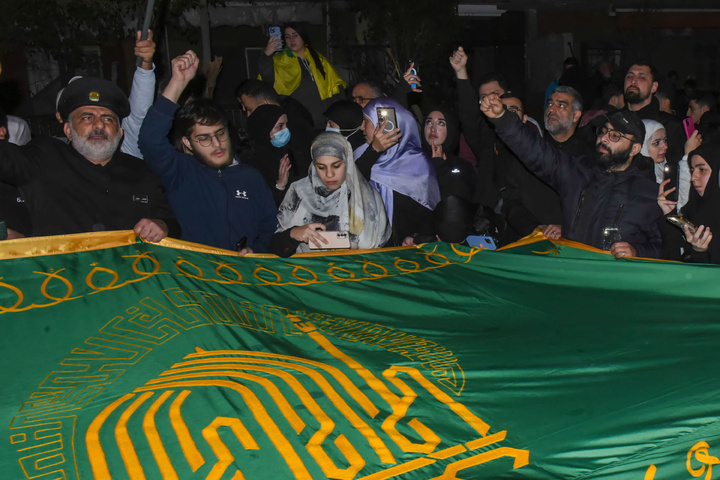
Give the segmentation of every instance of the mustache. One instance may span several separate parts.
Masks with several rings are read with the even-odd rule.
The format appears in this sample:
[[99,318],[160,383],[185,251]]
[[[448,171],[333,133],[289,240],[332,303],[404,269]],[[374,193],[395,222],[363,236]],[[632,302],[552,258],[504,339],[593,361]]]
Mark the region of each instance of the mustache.
[[102,136],[106,139],[109,139],[109,137],[106,132],[105,132],[101,130],[92,130],[87,136],[86,138],[88,139],[92,136]]

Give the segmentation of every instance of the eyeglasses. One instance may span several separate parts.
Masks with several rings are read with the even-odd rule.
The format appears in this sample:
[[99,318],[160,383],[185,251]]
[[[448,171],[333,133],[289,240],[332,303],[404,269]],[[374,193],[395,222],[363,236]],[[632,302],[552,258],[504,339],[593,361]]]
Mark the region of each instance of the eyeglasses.
[[373,100],[378,97],[368,98],[360,96],[351,96],[351,97],[356,103],[361,104]]
[[614,143],[619,142],[621,138],[627,139],[633,143],[637,143],[635,140],[623,134],[618,131],[613,129],[609,129],[603,126],[604,127],[597,127],[596,132],[597,137],[601,137],[607,134],[609,139]]
[[199,135],[193,140],[202,146],[207,147],[212,145],[213,138],[217,139],[219,143],[223,143],[227,141],[229,137],[228,134],[228,130],[225,128],[219,130],[213,134],[207,134]]

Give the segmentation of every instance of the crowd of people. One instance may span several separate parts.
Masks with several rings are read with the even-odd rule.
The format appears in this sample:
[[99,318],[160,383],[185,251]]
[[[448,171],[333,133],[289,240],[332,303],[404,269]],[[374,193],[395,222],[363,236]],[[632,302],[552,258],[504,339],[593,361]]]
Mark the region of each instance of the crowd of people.
[[573,59],[566,60],[565,73],[548,87],[542,121],[528,117],[524,103],[501,73],[489,73],[472,83],[467,69],[468,56],[461,46],[449,56],[447,68],[455,73],[454,96],[423,110],[408,106],[408,93],[424,94],[413,64],[390,96],[368,78],[348,88],[330,62],[313,47],[303,26],[292,24],[270,38],[258,62],[259,78],[242,81],[236,89],[237,102],[248,117],[244,142],[223,108],[209,97],[192,91],[201,62],[191,49],[171,61],[171,77],[155,92],[152,33],[144,41],[137,35],[135,53],[140,58],[129,99],[114,83],[96,77],[74,77],[57,96],[57,117],[63,128],[63,138],[21,138],[10,117],[0,114],[0,220],[6,224],[8,238],[128,229],[152,243],[168,236],[248,254],[269,252],[286,257],[298,252],[339,248],[366,249],[441,241],[464,243],[479,238],[500,247],[538,230],[551,240],[566,238],[611,252],[614,257],[644,257],[720,264],[720,241],[712,233],[720,230],[720,122],[717,118],[717,97],[711,92],[694,92],[686,108],[673,105],[673,94],[650,63],[639,59],[630,65],[619,85],[607,79],[596,99]]

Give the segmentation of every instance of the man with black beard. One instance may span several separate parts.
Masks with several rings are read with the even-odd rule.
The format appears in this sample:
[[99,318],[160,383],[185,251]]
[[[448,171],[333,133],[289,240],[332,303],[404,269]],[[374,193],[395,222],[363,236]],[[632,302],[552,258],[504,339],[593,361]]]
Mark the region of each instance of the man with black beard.
[[130,110],[127,96],[115,85],[105,79],[86,77],[73,82],[62,92],[57,108],[65,120],[64,131],[71,144],[48,138],[37,139],[22,147],[0,141],[0,181],[18,187],[26,200],[32,223],[31,236],[54,235],[98,231],[133,229],[137,235],[151,242],[158,242],[169,234],[178,238],[180,230],[165,196],[162,186],[143,161],[118,150],[124,133],[120,123]]
[[563,234],[566,238],[610,251],[615,258],[632,257],[659,258],[662,241],[657,222],[663,214],[657,204],[657,184],[633,165],[633,158],[640,153],[645,133],[643,122],[632,112],[617,112],[609,116],[599,117],[594,155],[574,157],[554,147],[527,127],[514,115],[506,115],[506,110],[498,96],[493,94],[486,97],[481,104],[481,110],[495,126],[496,133],[531,170],[560,192],[563,211]]
[[[678,163],[683,156],[686,139],[681,122],[678,118],[661,110],[659,100],[654,96],[659,87],[659,79],[656,69],[646,61],[638,60],[629,67],[625,77],[624,84],[625,110],[633,112],[641,119],[655,120],[663,125],[666,129],[668,148],[666,158],[669,171],[666,178],[672,178],[666,189],[678,186]],[[674,199],[677,194],[677,190],[670,194]]]

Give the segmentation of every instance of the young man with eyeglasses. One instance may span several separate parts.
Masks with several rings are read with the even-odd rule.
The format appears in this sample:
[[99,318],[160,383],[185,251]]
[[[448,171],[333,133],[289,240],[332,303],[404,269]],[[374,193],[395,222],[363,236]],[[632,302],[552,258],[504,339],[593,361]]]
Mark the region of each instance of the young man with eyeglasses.
[[633,165],[633,159],[640,153],[645,133],[644,123],[632,112],[623,111],[607,116],[599,117],[595,150],[592,156],[571,156],[557,149],[533,132],[514,115],[506,115],[506,109],[497,95],[489,95],[481,102],[481,110],[492,122],[499,137],[512,149],[528,168],[556,188],[560,194],[563,212],[563,234],[565,238],[608,250],[615,258],[632,257],[659,258],[662,242],[658,221],[663,214],[657,204],[657,186],[651,178]]
[[[179,110],[178,99],[197,71],[199,60],[192,50],[172,60],[172,76],[161,96],[148,112],[139,134],[139,145],[148,164],[162,180],[166,188],[169,200],[182,228],[182,239],[235,251],[241,255],[254,252],[267,252],[276,226],[276,210],[272,195],[259,172],[251,166],[243,164],[235,155],[228,128],[228,122],[223,109],[209,99],[193,99]],[[181,152],[172,147],[168,137],[176,111],[177,117],[175,126],[181,137]]]

